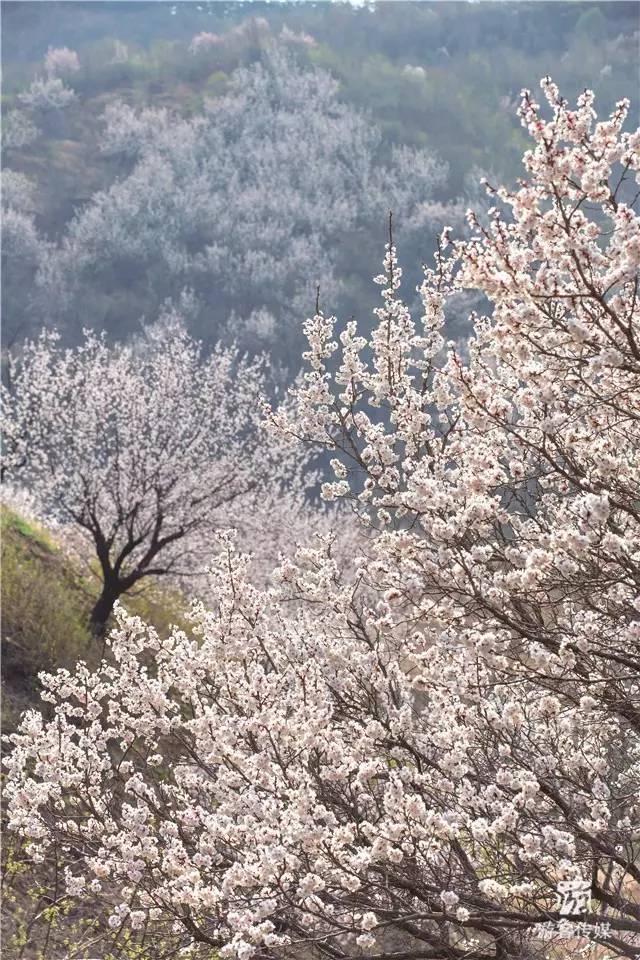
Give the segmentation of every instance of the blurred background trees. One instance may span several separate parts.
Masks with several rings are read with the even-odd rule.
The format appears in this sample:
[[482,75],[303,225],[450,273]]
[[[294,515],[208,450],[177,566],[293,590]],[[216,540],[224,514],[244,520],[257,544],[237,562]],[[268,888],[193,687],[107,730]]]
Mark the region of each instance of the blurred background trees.
[[[374,303],[368,282],[391,207],[410,290],[419,280],[419,264],[429,260],[443,219],[460,227],[464,206],[476,198],[480,171],[512,183],[521,173],[523,137],[514,112],[520,88],[551,72],[570,98],[589,84],[606,111],[636,80],[637,11],[632,4],[436,3],[381,3],[370,9],[343,4],[269,4],[183,3],[45,3],[12,3],[6,10],[3,44],[5,169],[29,178],[32,189],[5,188],[5,338],[14,342],[55,321],[68,343],[77,343],[85,326],[105,330],[110,337],[124,340],[139,329],[140,317],[154,318],[165,299],[193,290],[192,331],[210,345],[221,338],[256,351],[268,348],[286,378],[298,368],[302,320],[312,312],[318,283],[325,308],[369,322]],[[449,318],[449,335],[465,336],[463,312]]]

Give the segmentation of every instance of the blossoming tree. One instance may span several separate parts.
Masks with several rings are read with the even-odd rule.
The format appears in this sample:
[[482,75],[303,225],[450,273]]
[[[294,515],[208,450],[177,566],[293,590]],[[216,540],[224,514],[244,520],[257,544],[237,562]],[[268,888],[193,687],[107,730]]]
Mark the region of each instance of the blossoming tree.
[[46,263],[51,246],[36,225],[35,212],[37,207],[35,186],[31,180],[23,174],[5,167],[2,171],[2,259],[3,281],[2,287],[3,337],[5,345],[11,345],[21,333],[28,329],[30,320],[38,306],[39,289],[34,279]]
[[150,576],[191,576],[209,563],[209,546],[204,557],[203,544],[221,522],[221,507],[228,526],[233,503],[240,513],[265,485],[285,478],[290,460],[282,444],[274,448],[261,430],[259,400],[268,387],[262,358],[247,361],[233,349],[218,348],[203,358],[199,344],[190,338],[174,310],[146,329],[143,340],[125,348],[111,347],[103,338],[87,333],[83,344],[72,350],[60,350],[55,333],[45,332],[9,361],[9,388],[3,387],[5,442],[5,474],[33,491],[44,513],[79,529],[90,543],[99,562],[103,587],[90,617],[95,630],[101,634],[117,598]]
[[66,47],[54,48],[50,46],[44,60],[46,73],[50,76],[67,75],[65,74],[74,73],[80,70],[80,62],[77,52]]
[[[45,679],[53,720],[28,712],[7,759],[10,824],[30,841],[34,857],[64,860],[67,899],[93,898],[107,908],[112,952],[129,935],[152,957],[162,935],[189,952],[232,958],[310,957],[415,960],[501,960],[550,956],[544,936],[571,938],[564,954],[576,956],[588,935],[606,957],[633,957],[640,948],[640,736],[640,602],[638,595],[640,524],[640,356],[637,335],[640,226],[627,197],[628,180],[640,170],[640,133],[622,133],[627,104],[597,124],[589,92],[573,111],[545,80],[551,120],[525,92],[521,116],[534,141],[525,161],[530,178],[514,191],[500,190],[490,224],[447,250],[447,235],[421,290],[425,314],[418,326],[399,298],[400,275],[392,243],[387,252],[377,326],[368,345],[351,322],[334,340],[334,321],[319,313],[307,323],[309,369],[296,391],[296,415],[271,414],[275,431],[326,444],[335,453],[325,497],[350,500],[366,528],[377,529],[348,579],[333,558],[329,539],[321,549],[302,549],[276,569],[270,590],[257,590],[246,580],[246,561],[224,537],[216,573],[217,600],[212,609],[193,607],[193,633],[164,637],[122,611],[110,644],[113,658],[93,673],[84,666]],[[491,304],[490,315],[476,318],[467,357],[444,345],[442,331],[448,295],[468,286],[480,290]],[[553,926],[567,912],[556,897],[557,886],[586,890],[573,925]]]

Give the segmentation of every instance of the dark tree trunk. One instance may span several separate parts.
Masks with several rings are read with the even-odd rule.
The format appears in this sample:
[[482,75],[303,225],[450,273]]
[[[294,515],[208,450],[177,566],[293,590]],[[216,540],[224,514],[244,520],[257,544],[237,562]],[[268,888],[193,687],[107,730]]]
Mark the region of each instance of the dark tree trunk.
[[108,622],[112,612],[114,604],[119,597],[122,591],[115,586],[110,584],[105,584],[100,595],[93,608],[90,615],[90,628],[93,637],[97,639],[103,639],[106,634]]

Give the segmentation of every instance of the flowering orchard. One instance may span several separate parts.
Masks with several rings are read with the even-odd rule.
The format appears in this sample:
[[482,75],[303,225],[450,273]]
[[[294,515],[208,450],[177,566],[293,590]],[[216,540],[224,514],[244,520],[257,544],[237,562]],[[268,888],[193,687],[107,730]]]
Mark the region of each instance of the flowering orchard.
[[[50,719],[28,712],[7,759],[10,826],[29,840],[35,858],[61,861],[69,900],[93,899],[107,905],[112,954],[129,934],[153,957],[160,936],[197,955],[240,959],[290,957],[500,960],[549,956],[548,924],[561,916],[556,889],[582,889],[581,925],[565,956],[591,947],[577,935],[589,927],[598,957],[634,957],[640,949],[640,516],[640,348],[637,305],[640,226],[632,208],[633,182],[640,168],[640,133],[623,133],[627,103],[598,123],[588,91],[571,110],[550,81],[543,82],[551,119],[526,92],[520,113],[534,143],[524,159],[528,177],[514,192],[498,188],[488,225],[471,220],[471,238],[451,244],[447,234],[421,289],[425,315],[416,323],[399,298],[400,272],[392,242],[387,251],[378,324],[368,345],[351,322],[334,338],[335,321],[319,313],[307,323],[307,372],[294,391],[295,413],[269,413],[273,433],[320,443],[332,450],[334,478],[323,487],[326,499],[347,499],[372,535],[350,569],[333,560],[331,540],[283,560],[265,591],[250,585],[245,559],[224,536],[214,570],[215,604],[192,610],[192,632],[162,637],[120,608],[108,658],[93,673],[84,666],[43,678]],[[449,296],[469,287],[484,294],[491,309],[474,319],[474,334],[463,357],[441,336]]]
[[[44,252],[35,285],[51,294],[38,316],[55,317],[68,328],[74,312],[83,317],[82,304],[89,294],[99,304],[106,294],[120,314],[120,330],[135,330],[140,314],[152,315],[167,296],[177,298],[183,289],[194,289],[200,307],[191,320],[211,340],[234,338],[253,350],[269,346],[295,373],[299,366],[301,317],[308,312],[317,279],[336,296],[354,265],[352,248],[345,249],[345,240],[360,230],[366,237],[391,203],[410,238],[430,224],[442,225],[463,214],[459,204],[437,200],[447,181],[447,168],[426,150],[394,147],[386,158],[382,134],[368,118],[339,100],[337,82],[326,70],[301,68],[284,40],[269,45],[261,62],[234,71],[225,95],[206,101],[202,112],[186,117],[161,107],[138,109],[120,101],[106,105],[102,151],[124,174],[98,193],[70,219],[54,251]],[[195,38],[196,50],[206,50],[214,35],[205,33]],[[128,279],[127,297],[114,302],[124,277]]]

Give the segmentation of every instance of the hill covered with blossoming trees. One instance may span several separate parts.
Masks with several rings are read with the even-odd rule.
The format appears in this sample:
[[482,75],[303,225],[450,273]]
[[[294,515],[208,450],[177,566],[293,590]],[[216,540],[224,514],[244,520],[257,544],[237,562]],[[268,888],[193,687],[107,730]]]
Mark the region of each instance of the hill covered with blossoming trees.
[[[356,318],[368,336],[375,297],[369,279],[385,236],[388,211],[394,210],[396,240],[407,280],[405,294],[413,310],[420,307],[414,290],[445,223],[461,227],[466,206],[482,207],[481,174],[512,185],[522,173],[520,158],[526,145],[515,115],[519,90],[549,72],[572,98],[589,85],[607,111],[637,83],[638,20],[632,3],[613,3],[381,3],[358,9],[349,4],[130,3],[46,2],[14,2],[5,6],[3,38],[3,312],[6,343],[36,336],[43,324],[57,327],[68,344],[79,344],[84,327],[106,331],[111,340],[127,340],[161,312],[168,297],[177,305],[186,292],[192,296],[188,330],[210,347],[220,339],[256,353],[267,348],[286,382],[297,373],[304,344],[300,319],[312,311],[318,283],[327,309]],[[449,310],[447,336],[466,337],[467,301]]]

